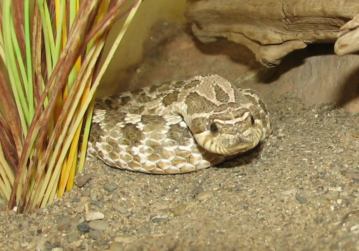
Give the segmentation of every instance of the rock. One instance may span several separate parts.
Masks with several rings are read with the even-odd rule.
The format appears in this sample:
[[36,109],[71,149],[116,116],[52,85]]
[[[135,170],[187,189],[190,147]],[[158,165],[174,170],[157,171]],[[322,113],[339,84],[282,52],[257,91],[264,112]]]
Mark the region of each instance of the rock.
[[296,194],[295,197],[301,204],[305,204],[307,202],[307,198],[298,194]]
[[122,251],[124,247],[123,246],[121,243],[117,242],[113,242],[113,244],[112,242],[109,248],[110,251]]
[[169,204],[165,203],[167,204],[161,203],[157,203],[159,204],[154,204],[152,207],[154,211],[160,211],[169,209]]
[[91,192],[90,190],[84,190],[82,191],[81,192],[81,197],[82,195],[81,200],[84,198],[87,198],[88,201],[89,196],[90,198]]
[[67,238],[67,242],[69,243],[73,243],[73,242],[77,241],[78,237],[76,234],[70,234],[65,238]]
[[90,230],[89,235],[90,238],[94,240],[98,240],[101,239],[101,235],[102,235],[101,231],[97,230]]
[[116,242],[119,243],[130,243],[136,240],[135,239],[135,238],[131,236],[117,236],[119,237],[115,237],[115,244]]
[[205,191],[200,193],[196,196],[197,201],[198,200],[199,201],[203,201],[213,196],[213,192],[211,191]]
[[86,213],[85,217],[86,221],[102,220],[105,217],[103,213],[97,211],[95,212],[91,211],[87,213]]
[[20,247],[24,247],[23,248],[28,246],[29,244],[30,243],[26,241],[24,243],[23,241],[20,245],[22,246]]
[[152,222],[155,223],[159,223],[167,220],[168,218],[168,216],[166,215],[162,216],[156,216],[151,219]]
[[105,204],[105,202],[101,200],[102,201],[97,201],[93,203],[92,204],[99,208],[103,208]]
[[80,175],[76,176],[75,181],[75,182],[77,186],[77,187],[82,188],[92,177],[92,175],[90,174],[86,174],[84,175]]
[[76,197],[77,198],[73,198],[72,202],[77,203],[78,203],[82,200],[81,199]]
[[196,195],[197,194],[198,194],[204,191],[202,187],[197,185],[196,185],[194,189],[193,188],[191,192]]
[[98,197],[96,193],[92,192],[90,196],[91,201],[94,202],[98,201]]
[[109,192],[111,192],[115,191],[118,187],[118,185],[114,183],[110,183],[110,184],[105,185],[104,189]]
[[36,214],[39,215],[44,215],[48,214],[48,210],[45,208],[40,208],[36,210]]
[[139,228],[136,230],[137,234],[142,235],[146,235],[144,234],[150,233],[151,229],[150,228],[142,227],[140,228]]
[[24,220],[26,221],[22,221],[20,225],[19,223],[19,227],[24,228],[30,227],[28,226],[30,225],[28,221]]
[[91,229],[98,230],[105,230],[107,229],[109,225],[106,221],[100,220],[96,220],[89,222],[89,226]]
[[86,202],[82,202],[78,203],[79,204],[75,207],[75,211],[78,213],[82,213],[84,210]]
[[90,231],[90,228],[87,222],[83,222],[81,223],[77,226],[77,229],[82,232],[86,233]]
[[71,224],[72,220],[70,216],[65,216],[58,218],[57,221],[58,230],[61,231],[67,230],[71,228]]
[[121,206],[115,208],[122,214],[127,214],[128,212],[128,211],[125,207]]
[[61,248],[61,249],[58,250],[62,250],[61,245],[61,242],[57,241],[53,242],[55,243],[48,243],[46,246],[45,250],[50,250],[48,249],[52,250],[56,250],[56,248]]
[[59,247],[54,247],[56,248],[51,249],[51,251],[63,251],[63,248]]
[[188,204],[181,204],[173,208],[173,212],[175,216],[176,214],[176,216],[179,215],[185,211],[186,211],[186,210],[188,206]]

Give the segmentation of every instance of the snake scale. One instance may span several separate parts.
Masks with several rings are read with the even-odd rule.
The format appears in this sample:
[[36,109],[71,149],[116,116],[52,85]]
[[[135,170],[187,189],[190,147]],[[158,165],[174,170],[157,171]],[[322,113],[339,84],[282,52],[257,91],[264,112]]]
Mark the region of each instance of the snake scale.
[[248,89],[239,89],[223,78],[217,75],[209,75],[207,76],[197,76],[185,81],[175,81],[99,99],[96,104],[94,112],[88,150],[89,154],[100,159],[110,166],[123,169],[148,173],[165,174],[186,173],[209,167],[234,157],[255,147],[270,134],[271,128],[269,115],[266,106],[255,91]]

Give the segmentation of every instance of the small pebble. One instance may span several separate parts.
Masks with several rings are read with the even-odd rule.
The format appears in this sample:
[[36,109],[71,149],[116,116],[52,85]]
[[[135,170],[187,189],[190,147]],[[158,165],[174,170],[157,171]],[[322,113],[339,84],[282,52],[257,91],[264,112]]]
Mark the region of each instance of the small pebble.
[[121,206],[115,208],[122,214],[127,214],[128,212],[128,211],[125,207]]
[[75,211],[78,213],[82,213],[84,210],[86,202],[81,202],[75,207]]
[[90,174],[86,174],[84,175],[78,175],[75,179],[76,186],[79,188],[81,188],[91,179],[92,175]]
[[150,232],[151,230],[151,229],[144,227],[140,227],[142,228],[139,228],[136,230],[137,234],[142,235],[144,235]]
[[296,194],[295,197],[299,203],[300,202],[301,204],[305,204],[307,202],[307,198],[298,194]]
[[46,251],[47,250],[53,250],[53,249],[61,246],[61,243],[56,242],[52,243],[50,242],[46,242],[44,247]]
[[87,222],[84,222],[80,223],[78,226],[77,224],[77,229],[82,232],[86,233],[90,231],[90,228]]
[[104,198],[103,194],[97,194],[97,201],[103,201],[104,199]]
[[95,165],[91,165],[90,168],[94,170],[97,170],[101,168],[101,165],[93,164]]
[[152,206],[155,212],[156,211],[160,211],[169,209],[169,204],[165,203],[167,204],[160,203],[158,204],[156,204]]
[[353,232],[354,232],[358,233],[359,231],[359,224],[355,225],[351,227],[350,226],[350,231]]
[[110,184],[105,185],[104,189],[109,192],[111,192],[115,191],[118,187],[118,185],[114,183],[110,183]]
[[36,210],[36,214],[39,215],[44,215],[48,214],[48,210],[45,208],[40,208]]
[[81,200],[82,202],[85,197],[87,201],[91,194],[91,191],[89,190],[85,190],[81,192],[81,196],[82,196],[80,200]]
[[96,193],[91,193],[90,198],[90,199],[94,202],[98,201],[98,197]]
[[20,244],[22,248],[23,246],[23,248],[29,245],[29,242],[25,242],[27,241],[23,242]]
[[18,227],[25,228],[29,227],[29,225],[30,225],[28,221],[22,221],[22,223],[18,225],[20,226]]
[[97,230],[90,230],[89,235],[90,238],[94,240],[98,240],[101,239],[101,235],[102,235],[101,231]]
[[196,196],[197,201],[198,200],[199,201],[203,201],[213,196],[213,192],[211,191],[205,191],[200,193]]
[[106,221],[100,220],[96,220],[89,222],[89,226],[91,229],[98,230],[105,230],[107,229],[109,225]]
[[200,186],[196,186],[194,187],[196,188],[192,189],[192,193],[194,194],[198,194],[197,195],[202,192],[203,192],[203,188]]
[[74,198],[72,201],[75,203],[79,203],[81,201],[80,198]]
[[57,222],[58,230],[61,231],[67,230],[70,229],[72,220],[70,216],[63,216],[59,218],[58,217]]
[[76,241],[78,238],[76,234],[71,234],[67,235],[67,241],[68,243],[72,243]]
[[64,250],[60,247],[56,247],[52,249],[50,250],[52,251],[62,251]]
[[359,131],[356,131],[352,133],[352,137],[355,138],[359,138]]
[[85,203],[89,201],[89,198],[91,193],[90,192],[86,194],[88,194],[88,196],[82,196],[80,199],[80,203]]
[[87,213],[86,213],[85,217],[86,221],[100,220],[104,219],[104,214],[100,212],[96,211],[96,212],[91,211]]
[[105,204],[105,202],[101,200],[102,201],[97,201],[92,204],[99,208],[103,208]]
[[176,214],[176,216],[179,215],[185,211],[186,211],[186,210],[188,206],[188,204],[181,204],[173,208],[173,212],[175,216]]
[[156,216],[151,219],[152,222],[155,223],[159,223],[167,220],[168,218],[168,216],[164,215],[166,216]]
[[130,236],[117,236],[119,237],[115,237],[115,242],[120,243],[130,243],[134,241],[135,239],[134,237]]
[[[26,248],[29,250],[42,250],[44,249],[43,240],[40,236],[39,236],[32,238],[31,242],[29,244]],[[18,247],[18,249],[14,248],[13,250],[20,250]]]
[[123,246],[121,243],[117,242],[112,242],[114,243],[111,243],[109,250],[112,251],[122,251],[124,247]]

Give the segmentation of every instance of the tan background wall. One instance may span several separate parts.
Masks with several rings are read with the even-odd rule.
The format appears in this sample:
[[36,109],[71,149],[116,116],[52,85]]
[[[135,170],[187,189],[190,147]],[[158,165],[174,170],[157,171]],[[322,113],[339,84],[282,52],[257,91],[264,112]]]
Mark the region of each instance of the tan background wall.
[[[101,86],[98,92],[98,96],[102,96],[112,94],[117,88],[118,90],[119,81],[123,76],[120,75],[125,73],[125,68],[130,65],[134,65],[140,62],[143,52],[143,47],[145,39],[149,37],[152,26],[159,21],[166,22],[184,23],[185,19],[183,15],[185,6],[185,0],[145,0],[141,5],[128,30],[119,48],[102,81]],[[114,39],[116,34],[122,25],[123,19],[114,26],[109,38],[108,44],[105,51],[108,51],[110,45]],[[125,7],[128,6],[134,2],[134,0],[130,0]],[[127,89],[124,86],[123,89]]]

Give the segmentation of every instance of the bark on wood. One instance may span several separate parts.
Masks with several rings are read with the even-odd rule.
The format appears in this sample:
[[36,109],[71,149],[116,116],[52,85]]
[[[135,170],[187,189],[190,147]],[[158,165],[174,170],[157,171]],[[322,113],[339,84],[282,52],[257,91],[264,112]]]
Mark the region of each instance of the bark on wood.
[[209,42],[214,41],[218,38],[223,37],[234,42],[242,44],[252,50],[259,62],[268,67],[272,67],[278,65],[283,57],[294,50],[305,48],[308,43],[334,43],[338,36],[340,27],[352,19],[359,11],[359,1],[353,0],[319,0],[315,1],[311,0],[199,0],[188,0],[185,14],[191,23],[193,32],[200,41],[205,42]]
[[338,35],[338,39],[335,44],[334,48],[337,55],[343,55],[353,53],[359,51],[359,14],[358,14],[350,21],[340,28],[340,31]]

